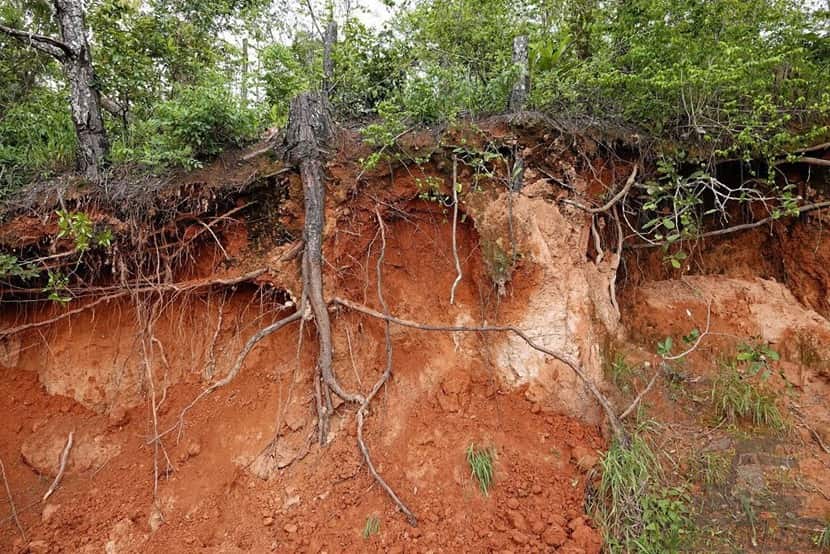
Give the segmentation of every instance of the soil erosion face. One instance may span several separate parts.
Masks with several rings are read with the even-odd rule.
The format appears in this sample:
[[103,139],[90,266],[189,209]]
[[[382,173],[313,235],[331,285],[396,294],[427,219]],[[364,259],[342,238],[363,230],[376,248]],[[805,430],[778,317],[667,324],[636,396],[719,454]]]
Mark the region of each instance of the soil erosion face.
[[[583,512],[585,476],[606,444],[598,428],[599,410],[563,364],[533,353],[508,337],[470,333],[432,333],[392,326],[393,378],[382,390],[367,416],[365,439],[378,470],[419,518],[419,527],[411,527],[369,475],[354,442],[354,413],[334,397],[328,448],[316,446],[316,413],[310,392],[317,349],[313,325],[288,327],[260,341],[233,382],[201,400],[187,414],[182,429],[164,437],[156,468],[150,444],[155,429],[147,404],[146,361],[139,341],[141,318],[132,300],[123,297],[4,339],[0,392],[7,401],[0,405],[0,452],[27,542],[8,517],[0,528],[2,549],[38,552],[183,552],[504,550],[598,552],[601,539]],[[430,202],[402,203],[404,217],[385,216],[386,247],[382,270],[383,292],[390,314],[439,325],[473,325],[483,320],[518,324],[546,346],[573,348],[593,377],[602,376],[594,351],[572,346],[592,332],[593,299],[570,311],[562,304],[579,302],[564,284],[595,270],[580,256],[563,256],[562,237],[578,236],[581,217],[572,222],[557,213],[546,229],[534,224],[533,211],[546,205],[531,198],[516,203],[516,229],[525,260],[501,297],[487,274],[478,232],[471,224],[460,225],[455,236],[463,275],[450,306],[450,290],[456,277],[451,228],[441,208]],[[270,293],[251,285],[200,288],[170,297],[155,316],[150,340],[159,431],[174,425],[181,411],[206,385],[225,374],[246,340],[260,328],[289,314],[297,282],[293,274]],[[376,288],[380,241],[373,208],[330,208],[325,246],[327,295],[345,297],[380,310]],[[335,366],[344,388],[366,392],[385,368],[384,322],[337,309],[331,312]],[[470,445],[494,449],[496,480],[486,496],[471,477],[464,453]],[[58,491],[45,502],[39,500],[58,471],[58,460],[69,432],[74,431],[74,444]],[[56,317],[60,308],[3,313],[5,328]],[[215,252],[207,248],[196,263],[202,275],[216,275]],[[259,254],[240,264],[252,268],[270,255]],[[549,284],[554,261],[559,267],[560,286]],[[364,533],[375,517],[379,532]],[[159,474],[157,499],[153,497],[155,472]]]

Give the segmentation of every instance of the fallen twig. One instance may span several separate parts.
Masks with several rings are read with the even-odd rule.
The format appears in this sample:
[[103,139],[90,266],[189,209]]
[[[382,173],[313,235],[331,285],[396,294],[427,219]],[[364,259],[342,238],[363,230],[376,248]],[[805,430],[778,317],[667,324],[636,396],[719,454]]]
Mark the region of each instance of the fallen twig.
[[6,475],[4,465],[1,458],[0,460],[0,473],[2,476],[10,507],[12,517],[22,537],[23,541],[26,541],[26,534],[19,519],[17,511]]
[[70,451],[73,444],[74,431],[70,431],[65,445],[60,457],[58,473],[51,485],[44,495],[41,501],[45,501],[52,495],[59,485],[64,474]]

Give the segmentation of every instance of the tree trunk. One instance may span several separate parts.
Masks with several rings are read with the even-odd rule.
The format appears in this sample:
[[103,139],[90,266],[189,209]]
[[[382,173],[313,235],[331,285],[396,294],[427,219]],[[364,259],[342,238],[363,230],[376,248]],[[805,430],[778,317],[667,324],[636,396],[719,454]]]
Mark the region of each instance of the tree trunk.
[[529,90],[528,38],[524,35],[515,37],[513,45],[513,64],[519,68],[519,74],[512,89],[509,100],[509,110],[512,112],[517,112],[524,109]]
[[95,78],[85,24],[82,0],[53,0],[62,40],[0,25],[0,32],[23,41],[26,45],[52,56],[61,63],[70,86],[70,102],[71,114],[78,141],[76,160],[77,169],[92,181],[99,181],[109,150],[102,115],[102,102],[100,94],[95,85]]
[[78,148],[76,161],[77,169],[89,179],[95,181],[99,181],[108,153],[108,144],[102,116],[100,93],[95,87],[95,78],[89,45],[87,39],[83,9],[81,0],[55,0],[56,15],[63,41],[72,52],[62,60],[70,88],[71,113],[78,140]]
[[324,39],[323,66],[323,81],[322,86],[323,92],[327,99],[330,94],[333,81],[333,73],[334,71],[332,55],[332,50],[337,38],[337,24],[334,20],[330,20],[326,28]]
[[[333,352],[331,333],[331,324],[323,291],[322,250],[325,204],[325,183],[323,167],[324,152],[332,137],[331,123],[328,105],[325,94],[305,92],[291,100],[288,125],[286,132],[284,157],[288,163],[298,168],[302,179],[305,206],[304,236],[305,246],[302,263],[303,295],[303,306],[310,307],[318,331],[319,348],[317,377],[325,394],[332,392],[348,402],[360,402],[363,397],[344,391],[338,382],[332,366]],[[319,415],[319,439],[321,446],[327,443],[328,401],[327,408],[323,408]]]

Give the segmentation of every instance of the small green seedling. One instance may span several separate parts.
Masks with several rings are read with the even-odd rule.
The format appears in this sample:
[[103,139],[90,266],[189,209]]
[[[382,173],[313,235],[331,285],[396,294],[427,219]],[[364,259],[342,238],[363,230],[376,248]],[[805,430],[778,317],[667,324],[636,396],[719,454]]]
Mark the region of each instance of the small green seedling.
[[373,535],[378,534],[380,529],[380,519],[376,516],[373,515],[368,517],[364,526],[363,535],[363,539],[368,539]]
[[482,448],[478,449],[471,443],[468,448],[466,453],[467,461],[471,469],[471,475],[479,484],[480,488],[485,495],[489,495],[489,489],[493,483],[494,473],[493,463],[494,459],[492,448]]

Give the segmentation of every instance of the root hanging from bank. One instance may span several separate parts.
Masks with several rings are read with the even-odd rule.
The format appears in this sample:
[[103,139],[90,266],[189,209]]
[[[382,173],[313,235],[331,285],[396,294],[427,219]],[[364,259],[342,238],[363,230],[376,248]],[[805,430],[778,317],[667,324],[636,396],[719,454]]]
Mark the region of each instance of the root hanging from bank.
[[[393,364],[391,336],[391,324],[388,318],[385,322],[385,339],[386,365],[383,373],[363,400],[356,414],[357,432],[357,442],[371,475],[397,506],[406,516],[409,523],[413,526],[417,526],[417,519],[413,513],[386,482],[374,466],[364,438],[364,426],[365,418],[372,400],[391,377]],[[388,307],[382,292],[382,266],[385,256],[386,243],[385,228],[380,214],[376,209],[375,214],[379,225],[381,240],[381,249],[377,263],[377,296],[384,313],[388,316]]]
[[494,332],[501,332],[512,333],[524,341],[529,347],[554,358],[565,364],[576,374],[602,407],[607,417],[615,438],[624,446],[629,444],[627,433],[606,396],[599,390],[594,382],[582,369],[578,361],[563,353],[558,353],[537,344],[522,330],[512,325],[498,326],[450,326],[425,324],[399,318],[379,312],[368,307],[340,297],[334,297],[331,302],[353,311],[402,326],[427,331],[450,332],[471,332],[475,333]]

